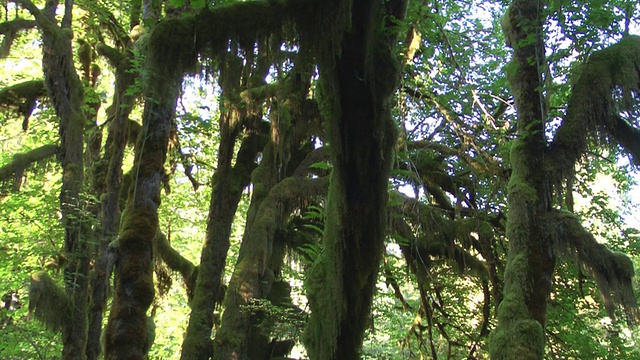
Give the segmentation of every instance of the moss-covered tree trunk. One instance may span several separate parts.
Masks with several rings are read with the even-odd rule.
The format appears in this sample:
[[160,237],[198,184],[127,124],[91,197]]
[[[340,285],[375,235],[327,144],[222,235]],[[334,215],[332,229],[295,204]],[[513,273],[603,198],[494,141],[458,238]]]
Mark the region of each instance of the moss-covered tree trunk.
[[232,167],[234,148],[241,122],[238,118],[238,111],[233,109],[221,116],[220,129],[221,129],[217,171],[213,179],[213,189],[210,202],[206,238],[203,249],[191,306],[192,310],[186,335],[182,347],[181,359],[206,359],[211,358],[213,351],[213,345],[211,341],[211,333],[213,325],[213,312],[216,303],[220,303],[224,295],[221,290],[227,254],[229,249],[232,224],[244,188],[249,185],[251,172],[255,166],[255,158],[257,154],[258,146],[257,135],[251,133],[244,139],[236,160],[236,164]]
[[110,360],[119,359],[145,359],[149,348],[153,340],[153,323],[146,313],[154,298],[153,271],[154,266],[153,241],[158,228],[158,208],[160,204],[160,192],[165,176],[164,165],[172,119],[174,115],[176,102],[181,86],[182,72],[173,59],[167,59],[160,44],[166,43],[172,34],[160,32],[152,35],[145,65],[145,104],[143,116],[143,128],[137,142],[133,173],[133,182],[130,188],[128,200],[122,215],[119,238],[116,247],[117,258],[114,272],[115,292],[106,331],[105,348],[105,358]]
[[274,239],[278,230],[283,228],[295,205],[307,199],[325,194],[327,187],[327,179],[306,179],[302,176],[292,176],[285,179],[273,186],[268,193],[259,203],[256,207],[254,220],[246,228],[238,258],[224,301],[225,310],[222,320],[222,324],[216,335],[214,347],[214,359],[252,359],[249,354],[261,353],[265,357],[266,348],[263,353],[257,344],[249,342],[256,328],[254,323],[255,317],[247,307],[253,305],[255,300],[267,296],[275,278],[273,270],[272,261],[278,262],[282,260],[282,252],[279,253],[280,259],[271,259],[274,254]]
[[29,0],[24,0],[19,2],[34,15],[39,28],[42,33],[43,49],[43,70],[45,77],[45,85],[59,119],[60,145],[59,157],[63,173],[60,204],[65,235],[64,248],[68,263],[64,271],[66,293],[70,304],[68,317],[62,325],[63,359],[84,359],[87,337],[88,274],[89,268],[88,237],[89,231],[83,220],[81,193],[84,175],[83,160],[83,138],[85,117],[82,108],[84,101],[84,93],[83,86],[74,68],[71,41],[72,37],[71,24],[73,2],[65,2],[64,15],[59,25],[55,17],[58,1],[49,1],[42,12]]
[[545,63],[543,38],[544,2],[533,0],[516,0],[511,4],[503,21],[503,26],[508,43],[514,48],[514,54],[508,72],[510,86],[516,101],[518,116],[518,138],[513,144],[511,154],[512,173],[508,187],[509,212],[507,226],[507,236],[509,240],[509,253],[504,276],[504,298],[498,309],[498,326],[491,335],[490,348],[492,359],[543,359],[545,340],[544,330],[546,317],[546,306],[552,283],[552,276],[555,265],[555,254],[551,240],[544,235],[542,217],[550,208],[551,192],[543,165],[546,145],[544,134],[544,109],[541,76]]
[[103,177],[105,190],[100,199],[101,204],[100,217],[101,226],[98,247],[96,253],[97,257],[91,277],[91,300],[89,314],[89,322],[87,352],[87,360],[97,359],[103,349],[100,340],[102,329],[102,322],[107,300],[109,281],[113,264],[113,254],[107,250],[109,244],[116,239],[120,223],[120,212],[119,201],[123,179],[122,165],[129,132],[129,115],[133,105],[134,97],[129,90],[135,80],[135,76],[131,70],[131,52],[127,50],[123,53],[111,48],[104,46],[100,52],[108,54],[108,58],[115,69],[115,85],[113,102],[107,111],[109,128],[104,157],[98,164],[94,176]]
[[333,58],[320,64],[322,106],[326,118],[333,168],[327,206],[323,244],[324,250],[309,274],[307,282],[309,303],[312,314],[304,337],[310,359],[358,359],[371,306],[386,229],[386,212],[388,179],[393,156],[392,147],[396,140],[396,129],[389,110],[389,101],[398,80],[398,65],[392,55],[383,24],[382,2],[355,0],[350,11],[350,28],[345,32],[340,45],[340,51]]

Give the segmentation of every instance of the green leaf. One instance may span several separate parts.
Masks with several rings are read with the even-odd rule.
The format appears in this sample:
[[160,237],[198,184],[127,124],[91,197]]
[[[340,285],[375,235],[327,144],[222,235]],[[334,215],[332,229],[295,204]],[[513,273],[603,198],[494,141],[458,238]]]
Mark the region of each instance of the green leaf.
[[311,164],[308,168],[315,169],[327,170],[331,169],[331,165],[327,162],[316,162],[318,163]]

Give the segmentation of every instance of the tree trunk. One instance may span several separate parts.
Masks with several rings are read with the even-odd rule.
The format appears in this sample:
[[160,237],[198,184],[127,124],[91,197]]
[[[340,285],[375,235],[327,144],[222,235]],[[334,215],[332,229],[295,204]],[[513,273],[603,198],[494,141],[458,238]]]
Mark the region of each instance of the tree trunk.
[[70,27],[73,2],[65,2],[63,19],[59,26],[54,16],[59,1],[49,1],[42,12],[30,1],[24,0],[19,2],[33,14],[42,33],[43,47],[43,69],[46,87],[60,121],[59,129],[61,142],[59,156],[63,172],[63,178],[60,199],[60,204],[63,225],[65,229],[65,255],[69,261],[64,271],[65,287],[68,298],[71,303],[70,316],[62,327],[63,359],[84,359],[87,339],[87,315],[89,258],[88,247],[90,232],[83,218],[83,203],[81,196],[84,175],[83,160],[83,138],[85,117],[82,108],[84,101],[84,89],[74,67],[71,43],[72,35]]
[[544,236],[541,218],[550,208],[551,191],[543,164],[546,145],[544,134],[544,108],[541,77],[545,61],[545,51],[543,41],[544,3],[532,0],[516,0],[511,4],[503,21],[503,26],[508,43],[514,47],[514,53],[508,74],[518,113],[518,138],[513,144],[511,154],[512,172],[508,188],[509,214],[507,224],[507,235],[510,247],[504,278],[505,283],[504,298],[498,309],[498,326],[492,334],[490,341],[490,351],[492,359],[542,359],[544,355],[545,340],[544,331],[546,316],[546,303],[551,289],[555,260],[553,245],[548,237]]
[[120,223],[120,214],[119,200],[123,179],[122,165],[129,132],[129,115],[133,105],[134,97],[126,91],[133,83],[135,78],[131,70],[131,53],[127,51],[126,55],[119,54],[119,61],[114,62],[116,80],[114,100],[108,111],[109,131],[106,144],[106,150],[102,161],[107,164],[106,172],[104,178],[106,189],[105,193],[101,195],[101,209],[100,216],[101,230],[97,253],[97,257],[91,277],[91,289],[92,293],[90,306],[87,351],[87,360],[96,360],[102,351],[100,341],[103,316],[105,310],[112,267],[112,253],[107,251],[109,244],[116,239]]
[[181,359],[207,359],[212,357],[213,345],[211,338],[211,333],[213,325],[213,312],[216,303],[221,303],[224,296],[222,289],[222,283],[228,250],[230,245],[231,227],[244,188],[249,185],[251,172],[255,166],[255,159],[258,150],[257,135],[251,134],[244,140],[238,154],[235,166],[231,166],[233,155],[233,151],[238,129],[232,129],[239,119],[232,118],[237,111],[231,111],[224,115],[221,121],[221,134],[219,150],[217,171],[213,181],[214,185],[211,197],[207,226],[207,234],[201,257],[193,298],[191,305],[192,310],[186,335],[182,347]]
[[215,337],[215,359],[249,359],[250,349],[253,353],[260,352],[256,350],[257,344],[250,343],[257,318],[244,307],[253,305],[253,301],[267,295],[275,278],[272,263],[282,261],[282,253],[274,254],[274,238],[278,230],[284,227],[285,222],[289,217],[294,206],[305,199],[322,195],[327,191],[327,179],[323,178],[312,180],[297,176],[292,176],[285,179],[272,187],[267,196],[260,201],[253,220],[246,228],[238,258],[224,301],[224,313],[221,327]]
[[[165,177],[164,166],[170,129],[181,84],[182,74],[179,66],[163,56],[163,49],[150,46],[146,63],[147,77],[145,81],[145,104],[143,118],[143,130],[138,140],[134,165],[133,180],[126,206],[123,212],[120,234],[116,247],[117,259],[114,274],[115,292],[106,332],[105,349],[105,358],[109,360],[122,359],[145,359],[153,340],[153,321],[147,318],[146,313],[154,297],[153,270],[154,266],[153,242],[158,226],[158,208],[160,204],[160,190]],[[159,34],[155,44],[162,42],[161,36],[170,34]]]
[[392,55],[388,40],[383,32],[382,3],[377,1],[354,1],[351,16],[351,29],[344,34],[340,53],[326,63],[320,63],[322,104],[327,118],[333,168],[327,205],[323,252],[309,274],[307,282],[309,303],[312,313],[305,336],[308,352],[311,359],[358,359],[370,311],[386,229],[386,211],[388,178],[393,157],[392,151],[397,135],[389,110],[389,101],[398,80],[398,65]]

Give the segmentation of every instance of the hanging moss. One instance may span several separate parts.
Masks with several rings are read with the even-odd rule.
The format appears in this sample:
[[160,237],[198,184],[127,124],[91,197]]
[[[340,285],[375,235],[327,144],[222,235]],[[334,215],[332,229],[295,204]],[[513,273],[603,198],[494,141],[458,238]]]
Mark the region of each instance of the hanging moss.
[[610,317],[614,317],[616,309],[620,306],[624,308],[628,322],[640,321],[637,300],[634,294],[632,282],[635,273],[632,261],[623,253],[613,252],[599,242],[581,225],[580,221],[574,214],[560,210],[554,210],[545,217],[545,223],[546,235],[554,241],[558,250],[565,255],[576,259],[578,263],[584,265],[596,280],[604,301],[605,307]]
[[303,4],[297,1],[287,0],[270,1],[233,2],[204,9],[199,14],[186,14],[180,17],[162,21],[155,27],[150,36],[148,46],[159,54],[158,59],[153,61],[158,63],[170,61],[172,66],[167,67],[173,70],[180,69],[184,72],[194,71],[197,63],[199,54],[205,54],[212,59],[227,52],[229,40],[237,40],[240,45],[248,49],[260,38],[281,34],[287,25],[295,21],[302,26],[306,25],[303,20],[294,17],[300,14],[309,14],[318,15],[312,12],[308,2]]
[[53,331],[60,331],[62,327],[67,326],[71,315],[70,302],[66,294],[64,289],[59,286],[55,282],[46,272],[37,272],[31,276],[31,283],[29,291],[29,310],[34,316],[37,319],[44,323],[47,328]]
[[571,174],[574,165],[585,152],[589,141],[602,139],[616,142],[622,145],[627,153],[631,155],[635,163],[640,164],[640,142],[637,137],[628,137],[635,129],[617,115],[632,108],[637,105],[637,93],[640,89],[640,36],[626,36],[618,43],[594,53],[579,69],[579,75],[573,84],[568,106],[567,114],[557,132],[552,145],[553,155],[552,162],[560,173]]
[[[404,204],[400,206],[390,206],[392,212],[388,215],[393,223],[398,222],[397,228],[393,230],[401,233],[414,251],[418,251],[422,260],[427,261],[432,258],[453,261],[453,265],[461,272],[465,272],[485,280],[489,274],[487,264],[469,252],[470,247],[482,252],[482,242],[488,242],[493,236],[493,229],[491,225],[483,221],[469,218],[452,220],[447,213],[397,192],[391,191],[390,195],[392,204]],[[404,219],[413,223],[425,235],[416,238],[411,231],[402,230],[402,224],[407,224],[396,219]]]

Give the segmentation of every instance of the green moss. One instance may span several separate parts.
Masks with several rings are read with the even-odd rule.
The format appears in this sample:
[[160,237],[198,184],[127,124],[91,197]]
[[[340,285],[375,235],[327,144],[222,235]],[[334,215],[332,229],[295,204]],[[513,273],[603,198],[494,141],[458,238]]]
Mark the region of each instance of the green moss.
[[344,206],[334,193],[341,188],[337,185],[338,181],[332,173],[329,197],[336,200],[329,201],[326,211],[326,217],[333,220],[325,222],[324,250],[313,265],[305,283],[307,289],[309,304],[312,311],[322,314],[321,318],[314,316],[309,321],[304,336],[304,342],[314,355],[319,359],[332,359],[336,346],[336,341],[339,334],[339,327],[346,310],[346,302],[344,298],[342,261],[344,248],[340,241],[342,229],[339,215],[343,210]]
[[524,301],[522,294],[508,294],[501,303],[498,308],[498,317],[499,321],[513,324],[519,321],[524,320],[530,318],[527,307],[525,306]]
[[529,291],[531,286],[530,281],[527,276],[529,271],[528,254],[522,250],[521,252],[515,255],[509,255],[511,256],[507,263],[505,270],[505,287],[508,292],[512,292],[514,297],[525,298],[526,294],[518,292],[520,291]]
[[554,139],[554,147],[558,153],[555,157],[557,171],[565,170],[573,166],[586,150],[589,141],[606,139],[616,141],[623,145],[626,151],[636,156],[638,145],[637,141],[627,140],[625,131],[620,131],[616,119],[619,112],[631,110],[636,105],[637,99],[634,94],[640,87],[640,36],[626,36],[618,43],[594,53],[587,61],[579,67],[578,76],[575,78],[566,116]]
[[488,344],[489,342],[489,351],[493,359],[506,359],[505,354],[506,348],[507,348],[506,344],[512,343],[508,336],[509,334],[504,327],[500,328],[497,328],[490,333]]
[[498,328],[491,333],[489,341],[489,349],[492,359],[539,359],[543,358],[544,340],[543,328],[539,322],[532,319],[525,304],[524,294],[511,291],[506,293],[506,295],[498,309],[498,314],[499,322],[506,325]]
[[542,328],[538,322],[533,320],[525,320],[517,323],[513,329],[500,329],[491,333],[489,351],[493,360],[516,360],[541,359],[543,358],[544,340]]
[[620,275],[630,278],[634,277],[635,273],[633,263],[631,259],[627,255],[623,253],[614,251],[611,255],[616,266],[619,270]]
[[70,302],[63,288],[57,285],[55,281],[45,272],[41,271],[32,275],[29,293],[29,311],[35,318],[44,323],[47,328],[55,331],[59,331],[65,326],[69,326],[69,321],[71,318],[71,313]]

